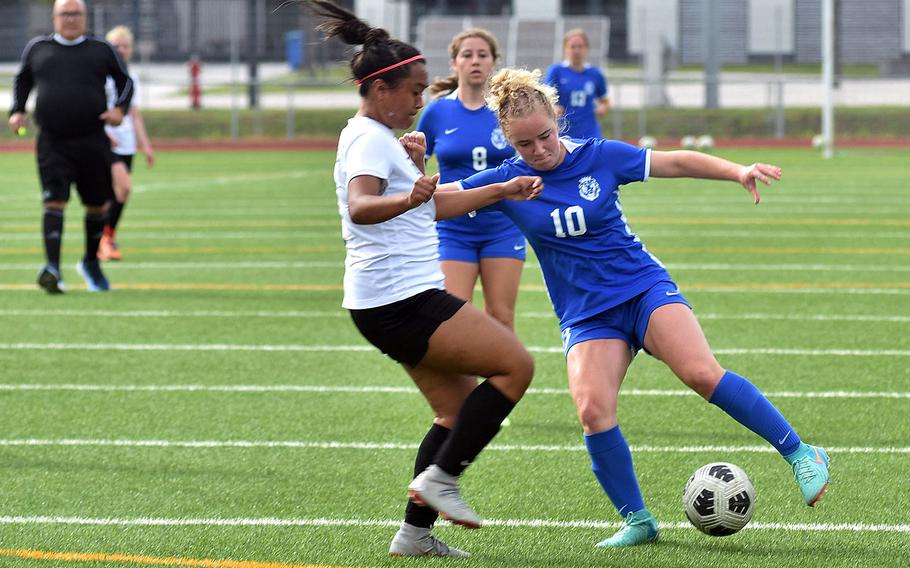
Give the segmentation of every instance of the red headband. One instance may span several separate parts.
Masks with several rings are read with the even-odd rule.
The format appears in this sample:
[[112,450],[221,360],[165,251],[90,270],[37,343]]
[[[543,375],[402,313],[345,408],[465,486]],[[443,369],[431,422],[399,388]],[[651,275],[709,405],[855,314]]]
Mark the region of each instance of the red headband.
[[419,60],[424,60],[424,56],[419,54],[394,64],[381,69],[372,73],[361,79],[355,81],[356,85],[360,85],[369,79],[390,70],[407,64]]

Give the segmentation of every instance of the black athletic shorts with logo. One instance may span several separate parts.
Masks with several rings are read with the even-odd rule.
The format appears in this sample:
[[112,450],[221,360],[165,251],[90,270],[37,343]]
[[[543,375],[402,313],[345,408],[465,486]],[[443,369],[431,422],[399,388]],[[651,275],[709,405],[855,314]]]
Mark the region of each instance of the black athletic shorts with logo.
[[358,310],[350,310],[353,321],[360,332],[368,341],[395,360],[415,368],[427,352],[429,339],[440,325],[452,317],[466,302],[440,289],[432,289],[415,295],[409,298],[380,307]]
[[37,158],[43,201],[68,201],[70,196],[70,187],[74,182],[83,204],[89,206],[100,206],[114,199],[111,172],[110,141],[102,129],[99,133],[88,136],[71,138],[56,138],[45,133],[39,134],[37,142]]

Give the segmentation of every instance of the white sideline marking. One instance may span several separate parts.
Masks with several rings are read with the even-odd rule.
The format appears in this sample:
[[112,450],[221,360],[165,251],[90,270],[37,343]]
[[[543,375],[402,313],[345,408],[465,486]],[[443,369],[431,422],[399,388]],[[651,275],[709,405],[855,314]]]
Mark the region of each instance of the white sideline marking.
[[[104,343],[48,343],[20,342],[18,343],[0,343],[0,350],[90,350],[129,351],[213,351],[264,352],[372,352],[376,349],[369,345],[251,345],[229,344],[126,344]],[[723,348],[713,350],[714,354],[727,355],[759,354],[789,356],[826,356],[875,357],[879,356],[896,357],[910,357],[910,350],[863,350],[841,349],[796,349],[774,348]],[[536,353],[563,353],[562,347],[526,346],[528,351]]]
[[[58,391],[105,392],[213,392],[236,393],[284,393],[291,392],[314,393],[371,393],[416,395],[420,393],[415,387],[365,386],[289,385],[204,385],[194,384],[158,385],[72,384],[10,384],[0,384],[0,391]],[[860,399],[876,398],[891,399],[910,399],[910,392],[846,391],[769,391],[764,394],[771,398],[837,398]],[[626,396],[675,397],[696,396],[693,391],[681,389],[622,389],[619,394]],[[563,396],[568,394],[568,388],[530,388],[526,393],[530,395]]]
[[[887,264],[851,265],[829,264],[790,264],[730,263],[666,263],[667,270],[718,271],[746,271],[847,272],[851,273],[864,272],[910,272],[910,265]],[[136,270],[178,269],[199,270],[218,268],[231,269],[343,268],[343,261],[190,261],[185,262],[175,261],[140,261],[120,264],[114,267],[117,271]],[[11,263],[0,265],[0,271],[22,270],[37,271],[39,267],[36,263]],[[540,269],[536,262],[526,262],[523,268],[531,270]],[[41,237],[33,236],[36,241]]]
[[[132,317],[214,317],[231,318],[235,317],[282,318],[348,318],[348,312],[344,310],[320,311],[240,311],[206,310],[179,311],[169,310],[86,310],[12,309],[0,309],[0,316],[41,316]],[[889,316],[867,315],[783,314],[749,313],[735,314],[701,313],[697,314],[698,320],[773,320],[796,321],[819,321],[896,322],[901,323],[910,322],[910,316]],[[555,319],[555,315],[550,311],[540,312],[518,312],[517,318],[534,318]]]
[[34,309],[8,310],[0,310],[0,316],[46,316],[127,317],[221,317],[225,318],[242,317],[273,318],[298,318],[349,317],[348,312],[343,310],[331,311],[231,311],[209,310],[178,311],[164,310],[56,310]]
[[[399,527],[401,519],[277,518],[272,517],[254,518],[163,518],[149,517],[127,518],[106,518],[47,516],[0,516],[0,524],[9,525],[83,525],[106,526],[219,526],[312,527]],[[742,530],[771,530],[825,532],[882,532],[905,533],[910,532],[910,524],[832,523],[768,523],[752,522]],[[556,521],[544,519],[483,519],[484,526],[519,528],[610,529],[620,527],[623,523],[585,520],[565,521]],[[689,522],[658,523],[662,530],[696,530]]]
[[[117,439],[65,439],[0,439],[0,447],[128,447],[216,449],[221,448],[256,448],[376,450],[414,450],[419,447],[417,443],[375,442],[260,441],[238,440],[141,440]],[[760,453],[776,453],[775,448],[766,445],[758,446],[667,446],[633,445],[630,450],[640,453]],[[486,451],[521,452],[587,452],[583,444],[552,445],[492,445],[485,447]],[[837,454],[910,454],[910,447],[825,447],[826,451]]]
[[[334,233],[328,232],[319,233],[313,232],[304,232],[300,230],[290,230],[278,232],[213,232],[209,233],[193,232],[163,232],[129,231],[129,241],[136,242],[142,240],[202,240],[211,241],[222,240],[289,239],[313,239],[329,237],[341,238],[340,230]],[[5,241],[31,241],[40,242],[40,234],[25,233],[7,234],[0,233],[0,237]],[[31,265],[32,270],[35,265]]]

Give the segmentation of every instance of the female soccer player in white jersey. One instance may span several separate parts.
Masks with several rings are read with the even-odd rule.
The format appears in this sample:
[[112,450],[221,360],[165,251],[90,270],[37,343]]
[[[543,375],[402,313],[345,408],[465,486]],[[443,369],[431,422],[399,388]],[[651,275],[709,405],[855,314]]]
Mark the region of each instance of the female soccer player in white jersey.
[[743,166],[709,155],[688,151],[657,152],[603,139],[574,140],[559,138],[554,89],[539,82],[539,72],[505,69],[493,76],[488,104],[497,113],[502,129],[520,155],[459,183],[466,190],[522,176],[541,176],[546,187],[539,199],[528,203],[500,202],[491,207],[505,212],[525,234],[537,254],[552,304],[559,319],[567,361],[570,391],[577,408],[595,475],[626,524],[614,535],[596,546],[619,547],[657,541],[659,525],[645,507],[633,467],[631,452],[617,423],[617,402],[620,386],[635,353],[642,348],[665,363],[689,387],[774,446],[791,465],[805,501],[811,507],[821,496],[829,479],[827,454],[823,449],[805,444],[777,409],[748,380],[719,366],[688,303],[662,264],[645,247],[627,224],[618,198],[620,186],[654,177],[688,177],[734,181],[744,186],[758,203],[757,180],[767,184],[781,176],[780,168],[764,164]]
[[590,41],[584,30],[577,28],[567,31],[563,39],[564,61],[552,65],[548,68],[544,82],[554,87],[558,95],[557,113],[564,117],[567,125],[566,136],[581,139],[602,137],[598,118],[603,116],[609,111],[609,102],[606,78],[600,69],[592,66],[586,62],[590,47]]
[[[375,346],[402,364],[437,416],[418,449],[404,522],[392,541],[389,553],[396,556],[426,555],[465,556],[465,552],[446,546],[430,533],[438,511],[457,524],[477,529],[482,520],[461,500],[457,478],[496,434],[501,424],[528,387],[533,373],[533,360],[512,332],[484,313],[445,291],[439,264],[435,220],[452,217],[486,206],[504,197],[529,200],[540,193],[539,177],[523,177],[471,191],[434,193],[438,176],[428,178],[423,175],[423,151],[416,165],[392,130],[409,128],[422,106],[422,93],[429,83],[423,56],[411,45],[390,38],[386,30],[370,27],[354,15],[325,0],[309,0],[310,6],[326,20],[318,29],[349,44],[364,46],[351,60],[351,71],[362,98],[359,110],[340,134],[334,174],[346,250],[343,306],[349,310],[357,328]],[[478,385],[476,376],[488,378]]]
[[[147,165],[150,169],[154,165],[155,157],[138,104],[138,97],[134,97],[130,111],[119,126],[107,126],[105,129],[112,142],[112,176],[115,198],[108,212],[108,218],[99,247],[98,256],[100,260],[119,260],[123,257],[116,241],[116,231],[124,208],[132,191],[131,174],[133,158],[138,149],[144,153]],[[129,63],[132,57],[134,40],[131,30],[124,26],[117,26],[109,31],[106,37],[107,41],[116,48],[125,63]],[[112,78],[108,78],[106,87],[108,99],[108,108],[112,107],[117,98]],[[139,81],[135,74],[130,73],[135,93],[139,91]]]
[[[472,28],[458,33],[449,45],[453,75],[434,82],[430,87],[431,94],[438,97],[421,114],[416,130],[426,135],[426,156],[435,155],[438,163],[441,183],[452,182],[498,165],[515,154],[499,127],[496,117],[486,106],[485,97],[498,54],[497,39],[487,30]],[[503,212],[485,211],[481,215],[474,212],[438,223],[440,261],[447,291],[470,302],[479,276],[482,283],[485,311],[510,328],[514,328],[514,315],[518,289],[526,255],[526,242],[523,235]]]

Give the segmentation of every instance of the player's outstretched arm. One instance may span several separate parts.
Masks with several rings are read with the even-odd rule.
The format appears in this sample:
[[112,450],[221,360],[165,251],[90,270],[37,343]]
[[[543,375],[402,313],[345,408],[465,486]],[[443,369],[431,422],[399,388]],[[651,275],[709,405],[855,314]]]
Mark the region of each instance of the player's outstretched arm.
[[437,190],[435,197],[437,210],[436,219],[441,220],[459,216],[475,210],[480,209],[503,199],[518,200],[530,200],[538,197],[543,188],[543,183],[540,177],[534,176],[519,176],[505,182],[492,184],[462,191],[452,191],[458,187],[456,184],[442,184]]
[[374,176],[364,175],[353,178],[348,185],[348,204],[349,212],[352,222],[358,224],[377,224],[391,219],[423,204],[431,199],[435,193],[439,175],[437,174],[430,178],[423,176],[417,179],[410,193],[403,193],[390,196],[380,195],[382,180]]
[[782,173],[781,167],[768,164],[758,163],[745,166],[714,156],[698,152],[681,150],[665,152],[657,151],[651,151],[651,163],[650,176],[667,178],[686,177],[734,181],[740,183],[753,197],[755,205],[759,203],[760,198],[757,188],[757,180],[769,186],[772,180],[780,180]]

